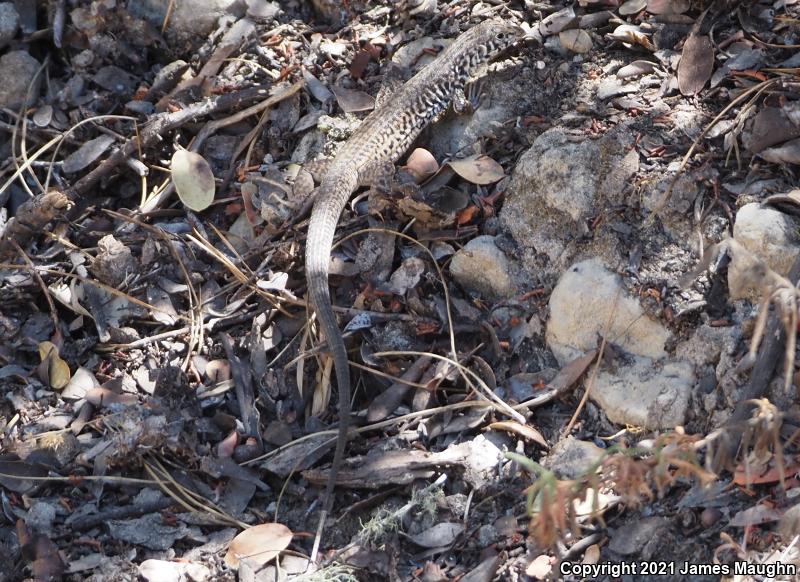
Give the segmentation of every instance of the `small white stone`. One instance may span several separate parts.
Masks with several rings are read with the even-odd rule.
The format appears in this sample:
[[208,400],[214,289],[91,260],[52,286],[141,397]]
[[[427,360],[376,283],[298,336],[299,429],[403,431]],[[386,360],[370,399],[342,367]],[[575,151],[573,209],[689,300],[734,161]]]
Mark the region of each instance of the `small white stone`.
[[455,254],[450,264],[450,271],[456,281],[467,290],[475,291],[489,298],[507,298],[513,295],[515,290],[511,274],[512,267],[506,256],[495,244],[493,236],[483,235],[471,240]]

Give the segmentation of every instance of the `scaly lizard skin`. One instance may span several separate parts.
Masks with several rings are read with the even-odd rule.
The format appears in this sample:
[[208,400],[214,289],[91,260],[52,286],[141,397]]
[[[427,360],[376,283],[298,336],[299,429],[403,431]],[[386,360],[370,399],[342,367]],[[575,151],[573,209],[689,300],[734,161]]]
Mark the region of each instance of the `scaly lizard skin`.
[[341,214],[349,198],[359,185],[368,185],[391,170],[392,164],[403,155],[423,129],[452,103],[456,105],[463,103],[465,86],[479,67],[522,38],[524,33],[520,27],[498,19],[483,21],[461,35],[432,62],[406,83],[369,115],[341,148],[331,162],[317,192],[309,224],[306,248],[306,275],[309,295],[333,359],[339,394],[339,436],[326,490],[320,529],[332,506],[333,490],[346,443],[350,412],[351,384],[346,348],[332,308],[328,280],[330,255],[336,227]]

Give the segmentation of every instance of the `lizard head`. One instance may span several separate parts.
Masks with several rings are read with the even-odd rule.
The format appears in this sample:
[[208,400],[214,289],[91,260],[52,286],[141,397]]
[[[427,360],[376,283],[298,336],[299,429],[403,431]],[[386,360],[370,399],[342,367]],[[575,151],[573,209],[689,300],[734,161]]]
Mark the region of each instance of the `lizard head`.
[[517,25],[501,19],[493,18],[479,23],[461,35],[448,49],[453,51],[453,55],[464,69],[471,73],[482,64],[491,60],[506,49],[523,39],[525,33],[523,29]]

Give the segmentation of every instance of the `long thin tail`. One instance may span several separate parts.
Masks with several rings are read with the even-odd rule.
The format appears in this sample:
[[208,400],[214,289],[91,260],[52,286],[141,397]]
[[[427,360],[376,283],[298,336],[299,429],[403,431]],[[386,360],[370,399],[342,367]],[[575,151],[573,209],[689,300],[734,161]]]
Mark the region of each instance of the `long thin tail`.
[[346,446],[351,409],[350,373],[346,348],[332,308],[328,280],[331,249],[338,219],[350,195],[356,186],[356,175],[340,175],[335,183],[323,183],[318,192],[318,197],[311,214],[306,245],[306,275],[309,295],[320,325],[333,358],[339,394],[339,432],[337,443],[325,493],[323,509],[312,554],[312,561],[316,556],[318,546],[325,520],[332,507],[335,484]]

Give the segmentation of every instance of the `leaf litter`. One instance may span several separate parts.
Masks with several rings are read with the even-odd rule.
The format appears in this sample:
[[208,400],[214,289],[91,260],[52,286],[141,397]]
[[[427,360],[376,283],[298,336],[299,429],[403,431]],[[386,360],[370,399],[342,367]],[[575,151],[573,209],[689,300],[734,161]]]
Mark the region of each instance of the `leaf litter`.
[[[406,21],[387,3],[352,3],[349,26],[337,30],[324,21],[325,3],[248,2],[249,19],[230,15],[233,27],[181,38],[181,11],[155,19],[111,2],[52,3],[42,10],[25,1],[13,3],[21,20],[12,34],[18,46],[68,47],[63,60],[49,62],[47,91],[32,82],[31,110],[4,109],[2,130],[10,142],[0,188],[0,380],[5,398],[0,412],[0,479],[5,530],[16,536],[11,576],[41,579],[159,579],[158,574],[217,580],[238,559],[240,575],[277,567],[299,576],[309,565],[291,554],[308,550],[300,532],[312,529],[314,487],[324,485],[333,427],[330,369],[306,319],[301,264],[304,201],[296,170],[330,157],[380,96],[382,65],[391,58],[410,75],[468,24],[488,6],[462,1],[436,17],[436,2],[415,3]],[[548,275],[528,281],[527,292],[500,300],[481,296],[439,269],[472,237],[499,234],[497,217],[521,153],[548,127],[569,127],[591,141],[618,124],[634,128],[635,182],[618,176],[616,188],[639,195],[651,179],[665,185],[652,213],[684,238],[717,243],[736,210],[754,195],[790,216],[797,158],[796,4],[763,0],[747,5],[627,0],[576,4],[517,2],[488,10],[525,22],[542,46],[522,49],[510,78],[492,77],[497,87],[525,86],[513,99],[535,105],[518,111],[497,97],[480,104],[475,119],[499,104],[508,110],[467,143],[425,135],[387,186],[357,194],[342,223],[333,288],[339,314],[348,319],[352,364],[360,369],[356,409],[368,412],[349,448],[336,508],[349,511],[324,542],[367,574],[396,578],[488,579],[502,568],[544,577],[556,562],[541,549],[557,538],[588,561],[614,559],[584,520],[613,508],[597,494],[604,486],[679,520],[692,534],[661,549],[675,559],[707,560],[726,553],[756,563],[770,546],[744,543],[784,517],[793,486],[792,416],[762,402],[741,431],[744,456],[727,458],[703,419],[689,419],[689,431],[708,440],[694,441],[679,432],[649,448],[647,429],[617,431],[597,407],[584,410],[572,436],[606,446],[601,466],[573,481],[534,467],[531,481],[500,453],[514,449],[540,460],[558,441],[592,371],[625,365],[612,339],[600,362],[594,349],[558,366],[546,346]],[[647,262],[666,238],[641,239],[630,226],[647,222],[627,208],[634,196],[591,217],[577,240],[608,237],[607,225],[631,251],[621,271],[653,309],[684,335],[705,324],[689,311],[670,277],[693,266],[677,256],[660,272]],[[736,496],[728,524],[669,513],[684,481],[710,479],[693,454],[709,443],[729,466],[737,489],[757,488],[760,502]],[[764,292],[750,343],[735,354],[750,366],[767,334],[768,304],[774,303],[791,338],[797,326],[794,283],[733,242],[714,248],[747,266],[746,278]],[[508,420],[504,405],[475,398],[465,368],[525,420]],[[529,530],[499,527],[502,513],[521,514],[527,485]],[[399,235],[357,232],[384,222],[430,247],[434,259]],[[349,548],[343,531],[358,530],[356,517],[379,519]],[[785,348],[784,384],[793,384],[794,340]],[[428,548],[421,570],[398,566],[421,547]],[[402,550],[389,550],[374,541],[401,530]],[[463,368],[430,356],[448,354],[451,333]],[[571,95],[565,71],[578,70],[587,83]],[[721,370],[717,389],[731,402],[729,377]],[[729,540],[721,546],[696,542],[696,533]],[[710,419],[725,406],[699,397]],[[580,493],[593,509],[574,511]],[[447,116],[430,132],[446,135]],[[498,239],[508,256],[522,251]],[[690,198],[686,178],[702,192]],[[742,325],[729,310],[721,321]]]

